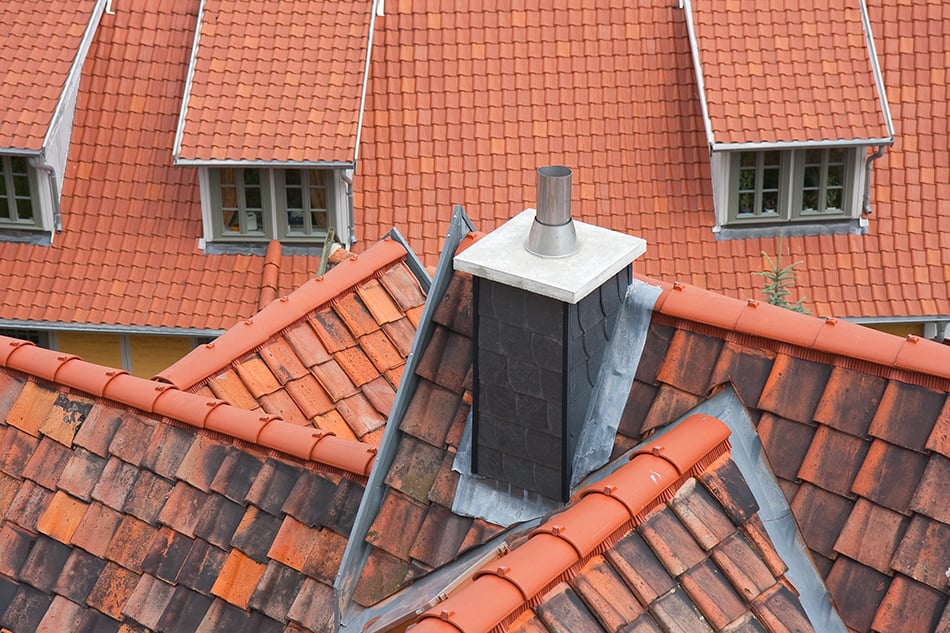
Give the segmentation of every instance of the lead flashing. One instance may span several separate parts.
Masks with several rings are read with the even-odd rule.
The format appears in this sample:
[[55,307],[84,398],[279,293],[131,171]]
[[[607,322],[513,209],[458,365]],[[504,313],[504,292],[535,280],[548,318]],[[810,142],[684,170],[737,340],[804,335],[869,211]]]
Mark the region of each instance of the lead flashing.
[[525,249],[524,244],[535,216],[535,209],[527,209],[519,214],[454,258],[454,265],[456,270],[571,304],[575,304],[636,259],[646,251],[646,240],[581,222],[575,221],[580,248],[572,255],[559,258],[543,258],[532,254]]

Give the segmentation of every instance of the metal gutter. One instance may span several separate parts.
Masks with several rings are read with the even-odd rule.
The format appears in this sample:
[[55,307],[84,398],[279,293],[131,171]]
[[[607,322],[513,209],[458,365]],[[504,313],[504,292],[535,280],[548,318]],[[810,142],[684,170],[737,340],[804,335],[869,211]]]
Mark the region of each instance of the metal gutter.
[[63,231],[59,191],[56,178],[56,172],[54,167],[46,162],[45,154],[41,154],[38,158],[38,162],[31,161],[31,166],[35,169],[46,172],[49,180],[53,209],[54,233]]
[[181,159],[175,158],[175,165],[182,166],[228,167],[241,166],[272,167],[285,167],[339,169],[352,169],[356,166],[353,162],[337,161],[279,161],[257,160],[224,160],[202,159]]
[[893,145],[893,138],[873,138],[871,139],[846,139],[811,141],[788,141],[744,143],[715,143],[710,147],[714,151],[734,151],[738,150],[749,151],[795,149],[837,147],[851,147],[862,146]]
[[174,164],[179,164],[179,156],[183,134],[183,130],[194,77],[201,30],[206,2],[206,0],[201,0],[197,17],[191,57],[187,73],[184,93],[182,99],[182,103],[172,151]]
[[839,317],[843,320],[863,325],[884,324],[924,323],[934,322],[947,320],[950,321],[950,314],[946,315],[907,316],[883,317]]
[[364,69],[358,118],[353,159],[354,165],[358,158],[361,135],[365,109],[366,96],[368,84],[372,49],[375,29],[376,17],[383,14],[383,6],[384,0],[374,0],[371,9],[371,13],[366,54],[364,65]]
[[715,141],[708,109],[705,93],[705,89],[702,70],[697,41],[693,24],[692,11],[690,0],[680,0],[680,8],[684,9],[686,17],[686,23],[695,73],[699,90],[700,104],[708,144],[711,150],[714,150]]
[[0,148],[0,153],[12,156],[22,156],[31,158],[41,156],[43,151],[42,149],[38,150],[34,150],[19,148]]
[[863,200],[862,206],[864,214],[868,216],[872,214],[872,211],[870,205],[870,194],[871,166],[872,162],[883,156],[884,152],[884,145],[880,145],[872,154],[868,156],[865,162],[865,174]]
[[5,319],[0,319],[0,327],[8,327],[14,329],[34,329],[52,331],[75,331],[93,333],[134,334],[157,335],[175,335],[205,337],[216,337],[222,334],[227,330],[220,329],[174,328],[147,326],[134,326],[103,324],[93,324]]

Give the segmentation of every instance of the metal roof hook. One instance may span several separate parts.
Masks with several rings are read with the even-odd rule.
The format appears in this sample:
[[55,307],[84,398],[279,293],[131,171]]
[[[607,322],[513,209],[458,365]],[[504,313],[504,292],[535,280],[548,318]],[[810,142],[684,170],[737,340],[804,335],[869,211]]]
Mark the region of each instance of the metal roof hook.
[[525,248],[530,252],[541,257],[554,258],[565,257],[576,253],[580,247],[575,228],[571,215],[571,190],[572,170],[563,166],[546,166],[538,169],[537,192],[537,206],[535,219],[531,226]]

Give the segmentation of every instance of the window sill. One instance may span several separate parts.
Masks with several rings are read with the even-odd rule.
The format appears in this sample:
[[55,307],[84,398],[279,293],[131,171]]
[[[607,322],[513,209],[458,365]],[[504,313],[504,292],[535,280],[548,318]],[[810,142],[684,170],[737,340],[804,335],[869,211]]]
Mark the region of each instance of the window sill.
[[4,225],[0,225],[0,242],[21,243],[46,246],[50,246],[52,242],[52,232],[35,228],[14,228]]
[[868,230],[867,220],[850,218],[838,220],[825,220],[818,222],[811,222],[800,220],[778,224],[765,223],[756,225],[746,224],[718,226],[713,229],[717,240],[724,240],[777,237],[784,236],[790,237],[820,235],[866,234]]

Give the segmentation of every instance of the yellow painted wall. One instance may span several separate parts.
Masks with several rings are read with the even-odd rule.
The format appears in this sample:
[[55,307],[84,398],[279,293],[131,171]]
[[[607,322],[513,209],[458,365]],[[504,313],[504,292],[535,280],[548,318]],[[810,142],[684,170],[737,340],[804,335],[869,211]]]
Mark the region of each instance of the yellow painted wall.
[[61,332],[57,332],[56,341],[57,349],[68,354],[78,355],[86,361],[114,368],[122,368],[120,335],[114,334],[78,332]]
[[[182,336],[133,335],[123,335],[100,333],[68,332],[57,332],[57,349],[66,353],[78,355],[87,361],[109,367],[127,369],[131,374],[145,378],[151,378],[177,361],[191,350],[191,338]],[[123,339],[128,348],[132,367],[123,367],[122,356]]]
[[174,336],[130,335],[129,340],[132,367],[130,373],[145,378],[151,378],[170,366],[188,353],[191,349],[191,341],[188,337]]
[[921,323],[885,323],[881,324],[871,324],[867,326],[870,328],[903,337],[912,334],[918,336],[924,336],[924,325]]

